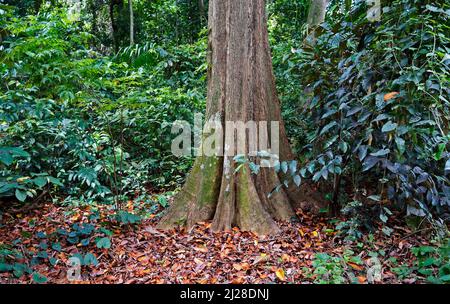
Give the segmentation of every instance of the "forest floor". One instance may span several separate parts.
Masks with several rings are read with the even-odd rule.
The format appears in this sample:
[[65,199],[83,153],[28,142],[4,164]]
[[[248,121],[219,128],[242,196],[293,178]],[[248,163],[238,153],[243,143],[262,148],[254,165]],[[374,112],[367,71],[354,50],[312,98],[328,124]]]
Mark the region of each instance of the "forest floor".
[[[70,208],[48,204],[25,214],[9,214],[5,210],[0,223],[0,249],[13,249],[9,257],[11,265],[15,263],[24,264],[32,270],[27,272],[18,271],[0,272],[0,283],[30,283],[37,281],[52,283],[271,283],[327,283],[331,282],[366,283],[372,280],[370,274],[376,263],[375,256],[381,262],[381,276],[374,276],[374,283],[412,283],[423,282],[423,278],[413,274],[402,278],[401,269],[412,268],[415,258],[410,249],[415,246],[428,245],[427,238],[411,231],[408,227],[391,219],[388,223],[393,230],[390,237],[381,232],[381,227],[371,234],[366,234],[358,241],[348,242],[335,230],[335,224],[324,218],[311,216],[298,211],[300,221],[293,223],[280,223],[283,232],[278,236],[261,237],[235,229],[226,232],[212,233],[209,228],[211,223],[200,223],[190,231],[178,230],[164,232],[154,229],[159,217],[150,218],[133,225],[121,225],[103,220],[108,210],[101,210],[99,218],[92,220],[91,207]],[[68,259],[80,252],[80,257],[90,254],[82,267],[80,280],[68,281]],[[82,223],[89,223],[95,230],[77,232]],[[110,231],[110,242],[100,241],[102,235],[99,231]]]

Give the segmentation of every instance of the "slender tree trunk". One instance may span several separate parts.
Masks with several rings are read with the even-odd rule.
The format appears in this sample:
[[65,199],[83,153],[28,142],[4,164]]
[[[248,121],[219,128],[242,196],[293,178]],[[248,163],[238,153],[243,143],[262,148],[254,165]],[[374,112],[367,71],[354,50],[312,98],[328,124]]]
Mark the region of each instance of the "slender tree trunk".
[[129,7],[130,21],[130,45],[134,45],[134,14],[132,0],[128,0]]
[[35,0],[34,5],[35,13],[38,14],[42,5],[43,1],[44,0]]
[[[119,29],[118,20],[120,20],[123,12],[123,0],[110,0],[109,6],[109,10],[111,25],[114,48],[116,52],[119,50],[120,44],[120,40],[121,36],[119,32]],[[116,20],[115,15],[115,8],[117,5],[117,9],[118,13],[117,12],[118,17]]]
[[92,33],[93,35],[97,34],[98,28],[97,22],[98,16],[97,12],[98,8],[97,5],[96,0],[92,0],[91,3],[92,22]]
[[111,32],[113,40],[114,50],[117,51],[118,49],[117,29],[117,26],[114,14],[114,10],[115,2],[114,0],[110,0],[109,7],[109,11],[111,26]]
[[307,19],[307,23],[310,29],[306,38],[304,42],[308,45],[313,46],[316,44],[316,30],[317,26],[324,22],[326,14],[327,7],[329,3],[329,0],[311,0]]
[[199,16],[200,16],[199,21],[202,22],[204,20],[205,16],[205,5],[204,0],[198,0]]
[[308,24],[312,26],[316,26],[323,22],[324,22],[327,8],[329,1],[330,0],[311,0],[310,7],[307,20]]
[[[206,119],[217,118],[224,127],[225,121],[267,121],[269,126],[271,121],[280,121],[280,159],[289,160],[293,158],[280,113],[280,106],[276,91],[269,45],[264,0],[209,0],[209,50],[208,93]],[[196,222],[212,220],[212,230],[227,230],[234,226],[261,234],[272,234],[278,231],[275,220],[288,220],[296,216],[291,204],[295,197],[295,191],[288,191],[283,188],[269,197],[268,194],[282,181],[272,168],[262,168],[258,175],[253,175],[247,165],[235,173],[237,166],[232,156],[198,156],[184,187],[175,198],[171,208],[159,224],[159,228],[167,229],[180,224],[191,228]],[[222,141],[235,140],[234,129],[232,134],[225,129]]]

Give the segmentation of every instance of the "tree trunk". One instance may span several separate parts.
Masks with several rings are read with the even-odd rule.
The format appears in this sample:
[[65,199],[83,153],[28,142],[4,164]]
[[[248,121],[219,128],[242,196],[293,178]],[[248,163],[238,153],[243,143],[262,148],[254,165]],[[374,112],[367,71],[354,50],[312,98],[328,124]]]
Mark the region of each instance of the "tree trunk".
[[310,7],[307,20],[308,24],[312,26],[316,26],[323,22],[324,22],[326,13],[327,5],[328,7],[329,0],[311,0]]
[[92,16],[92,35],[96,35],[98,30],[97,20],[98,18],[98,12],[97,14],[98,6],[96,0],[92,0],[90,3],[91,10]]
[[42,5],[43,1],[44,0],[35,0],[34,5],[35,13],[38,14]]
[[111,31],[113,42],[115,52],[116,51],[118,50],[117,31],[117,26],[114,14],[114,10],[115,2],[114,0],[110,0],[109,7],[109,11],[111,26]]
[[[280,122],[279,134],[280,150],[280,160],[292,160],[293,156],[286,135],[280,112],[280,105],[277,97],[268,38],[264,0],[209,0],[209,52],[208,91],[206,119],[219,118],[221,124],[230,121],[267,121],[269,126],[272,121]],[[298,192],[283,188],[269,197],[268,194],[282,181],[273,168],[264,168],[255,176],[247,165],[235,173],[237,165],[232,156],[204,156],[198,156],[183,188],[176,196],[171,207],[159,224],[159,228],[168,229],[178,225],[185,225],[188,229],[198,222],[212,220],[212,230],[229,230],[233,226],[260,234],[273,234],[279,231],[275,220],[288,220],[296,216],[291,203]],[[222,142],[235,141],[237,136],[225,128]]]
[[316,27],[324,22],[326,14],[327,7],[330,0],[311,0],[307,19],[307,23],[310,29],[306,38],[304,42],[307,45],[314,46],[316,43]]
[[[119,35],[119,31],[118,20],[122,12],[123,4],[123,0],[110,0],[109,7],[109,11],[111,26],[112,35],[114,47],[114,49],[116,52],[118,51],[120,46]],[[118,17],[116,20],[115,15],[115,6],[117,6],[118,10]]]
[[130,46],[133,45],[134,45],[134,14],[132,0],[128,0],[129,7],[130,21],[130,28],[129,26],[130,32]]
[[199,19],[201,23],[205,17],[205,5],[204,0],[198,0],[199,15],[200,17]]

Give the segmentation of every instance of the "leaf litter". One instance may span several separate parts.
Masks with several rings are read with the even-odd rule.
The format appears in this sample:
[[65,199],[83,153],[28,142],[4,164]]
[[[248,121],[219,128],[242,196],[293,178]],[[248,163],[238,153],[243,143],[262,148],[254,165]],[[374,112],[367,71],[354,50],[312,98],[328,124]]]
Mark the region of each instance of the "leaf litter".
[[[175,229],[171,231],[160,231],[155,228],[158,221],[158,215],[134,225],[121,225],[99,220],[93,222],[88,220],[90,214],[89,207],[73,207],[68,217],[68,208],[47,204],[41,208],[27,214],[3,215],[0,227],[0,247],[15,243],[14,248],[28,256],[46,251],[40,263],[34,264],[24,258],[18,260],[31,268],[34,272],[17,276],[11,272],[0,272],[0,283],[32,283],[39,279],[40,283],[64,283],[87,284],[102,283],[151,284],[184,283],[210,284],[221,283],[241,284],[248,283],[295,283],[306,284],[315,282],[314,261],[317,253],[324,253],[336,257],[342,257],[350,249],[361,262],[347,261],[344,269],[346,277],[351,277],[358,283],[367,283],[367,274],[372,262],[371,255],[374,251],[386,253],[380,257],[383,268],[382,279],[374,283],[400,283],[405,280],[392,272],[390,262],[393,258],[403,265],[412,265],[414,258],[409,249],[414,246],[428,244],[426,237],[412,234],[409,228],[399,224],[395,226],[390,238],[377,230],[373,240],[364,239],[358,242],[349,242],[335,230],[329,220],[298,211],[299,221],[291,223],[279,223],[282,232],[276,236],[259,236],[234,228],[229,231],[216,233],[211,231],[209,222],[199,223],[188,232],[183,229]],[[69,229],[75,223],[81,224],[89,222],[97,229],[109,229],[112,233],[110,244],[97,236],[102,246],[96,246],[95,241],[70,243],[64,240],[51,240],[50,236],[63,229]],[[90,254],[91,263],[81,266],[81,276],[75,280],[68,280],[69,259],[77,254]],[[421,282],[421,277],[407,279],[410,283]],[[95,233],[91,238],[96,239]]]

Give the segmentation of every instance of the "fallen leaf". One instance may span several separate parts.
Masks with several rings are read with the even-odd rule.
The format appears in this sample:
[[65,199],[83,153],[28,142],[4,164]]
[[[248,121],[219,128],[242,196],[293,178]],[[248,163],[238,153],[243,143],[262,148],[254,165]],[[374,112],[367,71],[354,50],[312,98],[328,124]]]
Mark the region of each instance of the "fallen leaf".
[[207,247],[206,246],[202,246],[200,247],[194,247],[194,250],[197,251],[204,253],[207,253],[209,251]]
[[267,261],[269,258],[267,254],[262,253],[261,255],[256,257],[254,260],[253,265],[255,265],[261,262]]
[[354,269],[360,271],[362,271],[364,268],[361,266],[351,262],[348,262],[348,265],[352,267]]
[[163,233],[150,226],[149,226],[145,228],[145,231],[155,235],[157,236],[166,237],[164,238],[168,237]]
[[292,259],[291,258],[288,254],[283,254],[281,257],[282,261],[284,262],[288,262]]
[[384,95],[384,101],[388,101],[393,98],[400,93],[398,92],[390,92],[392,93],[388,93]]
[[282,268],[278,268],[280,269],[277,269],[275,273],[277,277],[280,281],[285,281],[286,279],[284,270]]
[[243,277],[239,277],[237,278],[236,278],[232,280],[232,284],[243,284],[245,280]]

